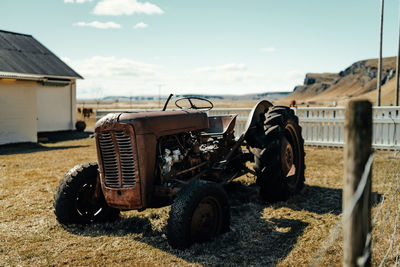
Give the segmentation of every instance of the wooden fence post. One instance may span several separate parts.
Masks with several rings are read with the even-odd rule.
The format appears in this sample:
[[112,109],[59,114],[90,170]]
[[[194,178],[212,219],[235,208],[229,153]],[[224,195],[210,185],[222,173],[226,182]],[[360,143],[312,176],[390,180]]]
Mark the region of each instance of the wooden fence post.
[[[372,151],[371,142],[372,144],[372,106],[370,102],[362,100],[360,101],[351,101],[348,105],[346,110],[345,127],[344,172],[343,205],[344,212],[350,203],[360,181],[367,162]],[[371,229],[371,224],[370,220],[371,214],[370,210],[371,206],[371,174],[369,174],[365,188],[350,217],[344,222],[343,229],[344,243],[343,247],[344,261],[344,267],[357,266],[357,259],[363,255],[367,236]],[[370,256],[366,262],[365,266],[371,266]]]

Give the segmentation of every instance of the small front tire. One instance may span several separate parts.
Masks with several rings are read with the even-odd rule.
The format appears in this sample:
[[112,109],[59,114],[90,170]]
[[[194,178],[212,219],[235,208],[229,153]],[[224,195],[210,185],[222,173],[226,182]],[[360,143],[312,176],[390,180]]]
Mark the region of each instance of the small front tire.
[[112,221],[118,218],[120,211],[117,209],[112,208],[107,205],[101,190],[97,189],[96,186],[99,186],[98,181],[98,167],[97,163],[92,162],[77,165],[67,172],[57,188],[54,198],[54,211],[58,221],[63,224],[70,224],[74,223],[79,224],[84,224],[108,221]]
[[200,180],[191,182],[187,185],[179,192],[172,205],[169,216],[167,228],[167,235],[168,243],[174,248],[183,249],[188,248],[191,244],[205,242],[222,233],[229,231],[230,215],[230,210],[227,195],[221,185],[207,181]]

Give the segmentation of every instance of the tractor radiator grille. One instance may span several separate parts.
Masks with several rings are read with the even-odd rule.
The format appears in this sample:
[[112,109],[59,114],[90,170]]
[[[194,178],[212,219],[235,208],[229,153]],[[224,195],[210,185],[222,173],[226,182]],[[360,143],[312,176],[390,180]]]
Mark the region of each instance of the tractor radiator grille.
[[99,144],[104,174],[104,182],[107,187],[114,188],[130,188],[135,186],[135,163],[133,149],[133,145],[129,134],[123,131],[111,131],[109,132],[102,132],[99,136],[98,140]]

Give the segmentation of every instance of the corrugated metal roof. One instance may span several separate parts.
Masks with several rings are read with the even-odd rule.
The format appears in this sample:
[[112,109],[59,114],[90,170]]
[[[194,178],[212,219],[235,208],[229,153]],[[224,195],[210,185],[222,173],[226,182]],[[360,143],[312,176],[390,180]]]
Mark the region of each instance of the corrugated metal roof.
[[30,35],[16,33],[0,30],[0,72],[5,72],[26,74],[37,75],[41,75],[49,77],[59,77],[78,78],[83,79],[82,77],[34,38]]

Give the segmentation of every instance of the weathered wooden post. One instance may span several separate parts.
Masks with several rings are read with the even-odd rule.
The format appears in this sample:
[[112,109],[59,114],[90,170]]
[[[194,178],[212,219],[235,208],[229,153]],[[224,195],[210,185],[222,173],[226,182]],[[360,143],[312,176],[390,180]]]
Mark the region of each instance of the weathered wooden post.
[[[371,144],[372,140],[372,106],[370,102],[362,100],[363,101],[351,101],[348,105],[346,110],[345,131],[344,168],[343,210],[344,212],[347,206],[349,206],[359,183],[372,150]],[[367,182],[363,192],[360,198],[354,207],[353,211],[346,221],[344,220],[343,228],[344,242],[344,267],[357,266],[357,260],[363,256],[367,236],[371,229],[370,217],[371,199],[371,174],[369,174]],[[365,266],[370,266],[370,255],[365,263]]]

